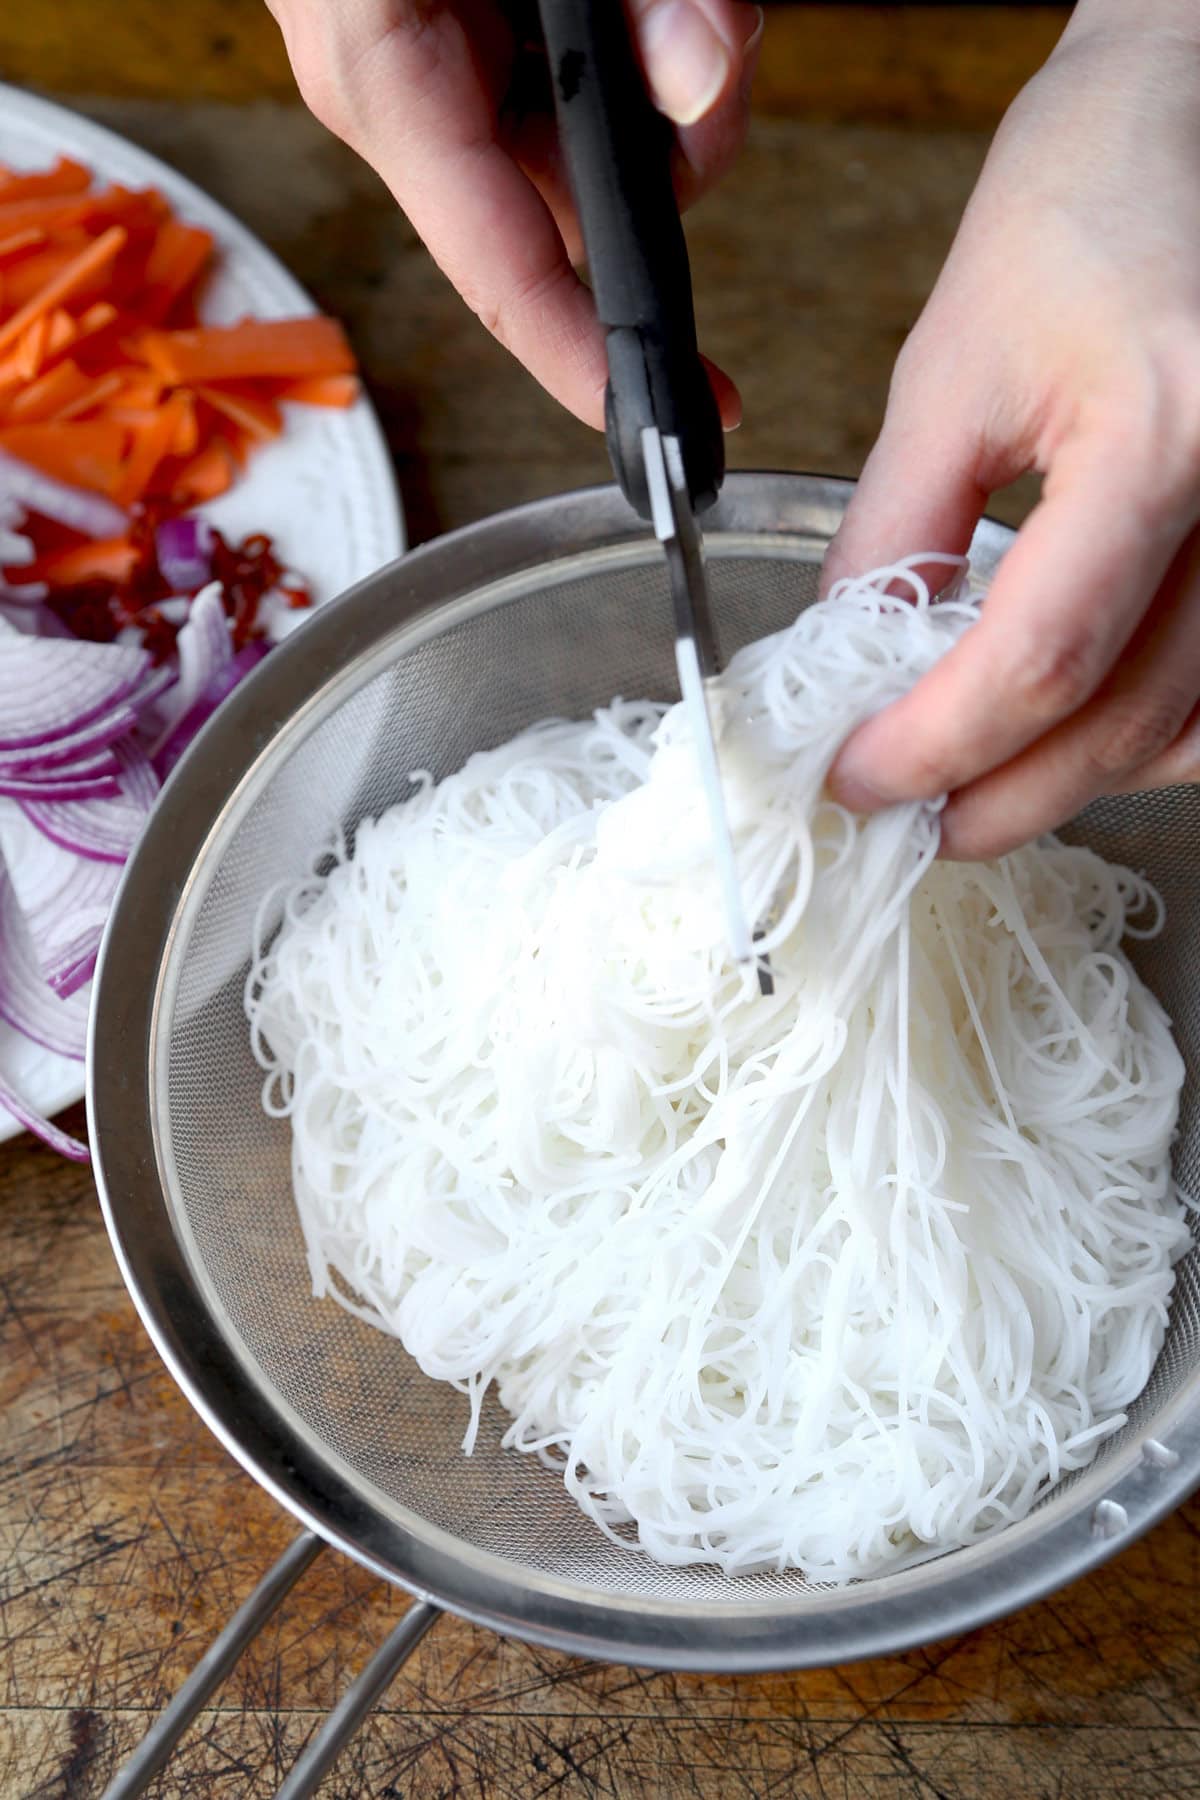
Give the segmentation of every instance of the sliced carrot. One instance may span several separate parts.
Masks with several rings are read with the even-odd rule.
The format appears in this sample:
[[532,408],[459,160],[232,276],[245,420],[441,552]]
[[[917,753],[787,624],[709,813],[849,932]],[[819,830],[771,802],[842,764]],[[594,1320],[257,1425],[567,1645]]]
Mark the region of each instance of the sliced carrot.
[[32,319],[20,335],[15,351],[18,367],[26,381],[32,381],[39,373],[49,334],[49,319],[45,314]]
[[98,237],[36,295],[0,325],[0,348],[14,341],[28,325],[77,292],[114,261],[127,239],[127,234],[123,227],[112,226]]
[[128,433],[120,424],[110,420],[55,422],[10,426],[0,429],[0,448],[64,481],[113,496],[119,484],[123,471]]
[[273,321],[247,320],[225,327],[202,327],[194,330],[147,333],[143,341],[144,355],[165,381],[177,384],[208,384],[249,377],[305,377],[353,373],[355,363],[341,326],[334,320],[316,315]]
[[23,306],[64,270],[90,242],[85,233],[68,234],[47,244],[43,249],[33,251],[8,266],[4,272],[4,310],[7,317]]
[[188,404],[186,396],[173,395],[150,416],[145,424],[134,427],[128,458],[113,495],[119,505],[129,506],[145,493],[160,463],[171,454],[176,435],[181,431]]
[[77,338],[77,326],[75,321],[65,309],[55,307],[48,316],[46,341],[43,350],[43,366],[52,359],[56,359],[68,350]]
[[[213,246],[210,233],[175,217],[161,192],[114,186],[93,193],[86,168],[62,158],[53,168],[30,173],[0,167],[0,448],[66,481],[107,494],[124,506],[152,496],[175,509],[209,500],[229,487],[239,466],[284,428],[281,401],[345,407],[358,395],[354,358],[337,323],[317,316],[212,327],[197,323],[196,294]],[[128,579],[131,562],[126,539],[92,549],[92,562],[62,563],[53,579]]]
[[159,229],[145,265],[144,276],[147,292],[136,307],[139,315],[149,325],[162,324],[178,300],[194,285],[211,256],[213,241],[210,233],[169,217]]
[[339,374],[304,378],[280,383],[273,388],[274,396],[280,400],[333,408],[345,408],[354,404],[360,393],[360,383],[355,375]]
[[8,421],[32,423],[62,416],[62,409],[70,405],[96,386],[95,382],[71,359],[63,359],[24,387],[9,404],[6,415]]
[[177,506],[184,507],[200,504],[224,493],[232,484],[234,477],[234,464],[227,448],[220,440],[214,440],[179,470],[170,486],[170,498]]
[[270,441],[279,435],[283,426],[282,414],[271,399],[260,397],[242,387],[234,391],[215,386],[199,386],[197,393],[213,410],[234,424],[240,432],[263,442]]
[[0,167],[0,203],[15,200],[86,193],[91,183],[91,174],[87,168],[71,159],[62,156],[50,170],[30,172]]
[[111,371],[105,374],[87,378],[87,386],[75,398],[60,406],[53,415],[56,420],[65,421],[99,410],[123,391],[123,377],[119,371]]
[[93,215],[95,203],[90,197],[57,198],[53,197],[6,201],[0,195],[0,234],[5,235],[28,228],[39,228],[51,233],[82,225]]
[[29,579],[47,583],[51,588],[72,587],[88,581],[105,580],[119,586],[128,580],[137,566],[141,553],[126,537],[83,543],[49,553],[29,566]]
[[46,243],[46,234],[44,230],[36,227],[27,227],[0,238],[0,265],[11,262]]
[[196,407],[193,397],[185,391],[181,391],[174,397],[182,403],[177,429],[172,437],[169,454],[173,457],[189,458],[195,454],[200,446],[200,433]]

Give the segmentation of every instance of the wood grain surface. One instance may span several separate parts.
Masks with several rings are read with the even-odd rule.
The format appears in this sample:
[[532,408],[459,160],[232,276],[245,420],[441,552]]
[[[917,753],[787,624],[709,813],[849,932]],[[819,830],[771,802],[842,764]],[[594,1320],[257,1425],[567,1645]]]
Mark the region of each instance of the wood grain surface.
[[[437,1626],[321,1791],[325,1800],[643,1796],[1121,1800],[1200,1795],[1200,1506],[1188,1506],[1093,1577],[1001,1624],[900,1657],[818,1672],[755,1678],[672,1677],[598,1667],[508,1642],[449,1618]],[[94,1798],[215,1632],[292,1535],[294,1525],[238,1470],[172,1387],[123,1292],[88,1175],[22,1139],[0,1149],[0,1788],[4,1800]],[[60,94],[174,162],[240,213],[351,328],[388,429],[416,538],[605,473],[600,443],[541,396],[450,295],[376,180],[310,122],[291,98],[270,26],[250,0],[181,0],[100,10],[91,0],[64,0],[53,10],[12,0],[0,15],[0,68]],[[734,465],[856,470],[877,427],[892,360],[932,281],[986,146],[986,132],[948,128],[942,95],[952,88],[958,117],[987,124],[1059,14],[970,9],[1005,46],[1003,73],[964,74],[958,22],[942,55],[928,27],[912,101],[890,111],[882,74],[864,89],[859,125],[810,103],[812,69],[796,74],[796,46],[821,27],[832,58],[836,7],[772,20],[764,73],[766,100],[735,176],[696,216],[691,232],[704,343],[744,386],[747,421],[729,445]],[[273,1793],[296,1751],[407,1603],[341,1558],[322,1555],[198,1723],[153,1792],[162,1800],[258,1800]],[[888,8],[854,9],[841,36],[914,32]]]

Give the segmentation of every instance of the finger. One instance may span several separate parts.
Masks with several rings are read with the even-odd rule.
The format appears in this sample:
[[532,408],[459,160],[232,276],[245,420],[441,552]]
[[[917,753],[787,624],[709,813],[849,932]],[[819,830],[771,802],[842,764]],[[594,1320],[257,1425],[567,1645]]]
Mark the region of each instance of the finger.
[[1000,566],[976,627],[904,697],[852,734],[835,763],[830,786],[848,807],[867,812],[902,799],[932,798],[954,790],[1008,761],[1087,702],[1100,686],[1140,621],[1193,519],[1130,491],[1128,469],[1113,453],[1087,453],[1055,475]]
[[282,22],[301,91],[316,114],[379,172],[441,268],[486,326],[564,406],[592,425],[602,424],[606,365],[604,337],[590,294],[573,269],[552,215],[536,189],[497,140],[499,71],[506,45],[487,45],[452,8],[406,9],[399,23],[381,0],[330,0],[318,9],[287,10]]
[[628,0],[646,79],[656,106],[679,127],[693,126],[739,92],[745,49],[760,26],[760,10],[736,0]]
[[1200,784],[1200,703],[1187,718],[1182,729],[1168,748],[1136,771],[1111,785],[1107,791],[1114,795],[1137,793],[1175,786]]
[[764,29],[764,13],[760,6],[737,7],[737,28],[745,32],[735,65],[735,77],[717,105],[694,124],[678,129],[674,172],[676,192],[682,210],[690,207],[728,173],[743,146],[749,124],[752,87],[760,58]]
[[1200,691],[1200,550],[1194,536],[1175,561],[1144,624],[1115,674],[1087,705],[1008,764],[954,794],[942,814],[942,853],[952,858],[974,860],[999,855],[1060,824],[1102,794],[1155,784],[1186,763],[1188,730]]
[[965,554],[986,501],[987,491],[980,478],[980,450],[963,415],[946,416],[946,408],[935,405],[927,384],[917,377],[894,382],[881,435],[866,462],[843,519],[826,552],[821,577],[822,595],[842,577],[860,575],[904,557],[926,551]]

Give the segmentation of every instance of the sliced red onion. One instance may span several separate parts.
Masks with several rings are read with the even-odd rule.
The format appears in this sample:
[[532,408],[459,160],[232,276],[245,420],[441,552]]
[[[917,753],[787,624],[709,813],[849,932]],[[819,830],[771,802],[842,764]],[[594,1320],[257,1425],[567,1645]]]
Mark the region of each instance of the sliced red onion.
[[92,538],[100,539],[123,536],[129,522],[122,510],[100,496],[65,484],[23,462],[0,452],[0,492],[29,510]]
[[63,803],[84,802],[91,803],[111,801],[120,796],[120,783],[114,774],[83,776],[66,773],[55,779],[25,779],[0,775],[0,796],[20,801]]
[[25,920],[41,974],[58,996],[66,998],[87,980],[121,874],[112,863],[84,859],[65,850],[39,832],[11,800],[0,807],[0,847],[20,910]]
[[85,1055],[89,997],[81,992],[62,1000],[53,993],[40,975],[28,928],[18,906],[13,886],[4,865],[0,862],[0,1016],[22,1034],[56,1054],[82,1061]]
[[86,1145],[72,1137],[35,1110],[7,1081],[0,1077],[0,1103],[24,1128],[40,1138],[51,1149],[76,1162],[85,1163],[90,1162],[90,1153]]
[[205,518],[194,515],[169,519],[158,525],[155,536],[155,547],[158,566],[167,584],[182,594],[193,594],[212,578],[212,554],[215,544],[213,528]]
[[[106,772],[116,773],[116,763],[111,751],[112,744],[132,731],[137,723],[137,714],[130,707],[122,706],[101,717],[79,731],[62,737],[48,744],[0,753],[0,773],[38,774],[69,768],[75,772],[84,764],[100,763]],[[98,772],[89,766],[89,773]]]
[[12,766],[0,761],[0,778],[27,783],[38,787],[78,780],[115,779],[119,766],[113,747],[109,745],[58,763],[38,763],[28,767]]
[[212,679],[196,703],[161,743],[153,755],[154,768],[163,782],[208,719],[222,702],[268,652],[270,646],[257,640],[245,646]]
[[214,582],[197,594],[191,606],[187,623],[179,630],[176,641],[179,670],[178,679],[156,706],[154,716],[159,735],[151,747],[151,755],[156,756],[167,738],[192,709],[213,679],[234,657],[233,645],[220,584]]
[[28,637],[12,632],[3,643],[3,679],[0,683],[0,750],[44,745],[80,730],[84,725],[104,715],[139,690],[152,666],[148,652],[110,644],[97,644],[78,639],[45,639]]
[[132,851],[157,796],[160,785],[147,755],[133,742],[122,742],[113,747],[120,766],[117,795],[113,798],[45,799],[22,797],[22,811],[43,835],[63,849],[85,858],[123,865]]

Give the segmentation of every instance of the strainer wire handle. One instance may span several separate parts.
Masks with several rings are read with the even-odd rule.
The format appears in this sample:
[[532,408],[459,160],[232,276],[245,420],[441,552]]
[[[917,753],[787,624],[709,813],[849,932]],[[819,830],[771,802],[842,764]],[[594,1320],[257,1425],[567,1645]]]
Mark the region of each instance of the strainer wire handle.
[[299,1758],[277,1792],[276,1800],[309,1800],[351,1736],[378,1701],[414,1649],[440,1615],[440,1609],[430,1603],[414,1600],[401,1620],[353,1682]]
[[102,1800],[132,1800],[141,1795],[168,1760],[178,1742],[213,1691],[222,1683],[251,1641],[259,1633],[325,1544],[315,1533],[306,1531],[296,1538],[275,1563],[203,1655],[165,1710],[161,1713],[104,1792]]

